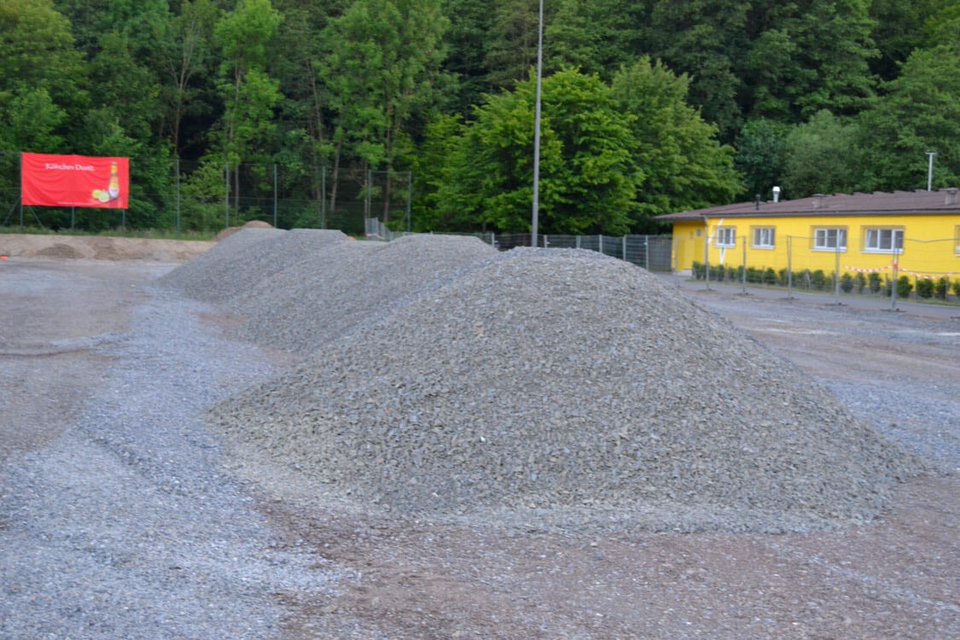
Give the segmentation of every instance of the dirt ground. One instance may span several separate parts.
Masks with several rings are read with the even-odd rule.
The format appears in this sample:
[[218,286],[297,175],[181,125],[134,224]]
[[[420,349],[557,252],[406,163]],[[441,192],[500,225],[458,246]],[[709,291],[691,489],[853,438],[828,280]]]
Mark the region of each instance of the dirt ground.
[[[356,579],[342,585],[339,597],[318,599],[291,592],[275,594],[289,612],[283,638],[673,638],[957,638],[960,632],[960,478],[956,473],[916,479],[902,486],[887,516],[872,525],[825,533],[784,535],[635,533],[612,537],[580,537],[433,525],[401,520],[349,515],[261,495],[262,507],[293,546],[307,542],[327,559],[355,570]],[[57,260],[46,258],[0,260],[0,293],[4,311],[0,334],[0,463],[57,437],[108,363],[90,348],[125,327],[130,311],[145,294],[141,288],[171,265],[138,261]],[[932,331],[960,333],[960,321],[901,314],[893,325],[878,311],[826,312],[816,305],[715,297],[707,302],[754,336],[822,381],[863,385],[895,377],[930,393],[919,401],[933,411],[937,398],[960,388],[960,349],[923,338]],[[36,287],[20,287],[16,274],[28,269],[45,272]],[[0,255],[22,256],[11,249],[10,237],[0,235]],[[823,340],[823,331],[844,340]]]

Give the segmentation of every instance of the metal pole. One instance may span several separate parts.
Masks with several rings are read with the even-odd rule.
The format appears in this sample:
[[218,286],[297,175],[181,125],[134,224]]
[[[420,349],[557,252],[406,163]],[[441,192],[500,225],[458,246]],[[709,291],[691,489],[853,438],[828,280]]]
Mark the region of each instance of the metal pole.
[[365,201],[365,213],[364,211],[365,218],[370,218],[372,211],[372,170],[367,170],[367,191]]
[[327,229],[326,204],[326,168],[324,165],[321,169],[321,229]]
[[709,256],[709,218],[704,218],[705,225],[704,228],[704,264],[705,288],[710,289],[709,282],[710,271]]
[[408,171],[408,187],[406,207],[406,229],[408,234],[412,231],[411,218],[412,187],[412,171]]
[[650,252],[649,235],[644,235],[644,251],[645,256],[644,258],[646,271],[650,271]]
[[71,207],[71,230],[75,230],[75,207]]
[[741,236],[742,248],[742,256],[741,275],[742,293],[746,295],[746,236]]
[[622,259],[627,262],[627,237],[625,234],[622,238]]
[[896,252],[893,253],[891,288],[891,310],[896,311],[897,305],[897,295],[898,273],[898,257]]
[[278,187],[277,166],[275,162],[273,165],[273,225],[276,229],[278,222],[278,196],[277,191]]
[[792,298],[792,272],[793,274],[792,265],[792,237],[787,235],[787,276],[788,298]]
[[225,161],[225,169],[224,173],[225,177],[225,228],[229,228],[229,163]]
[[839,269],[840,261],[840,248],[839,241],[835,251],[835,269],[834,273],[835,287],[835,296],[838,304],[840,304],[840,267]]
[[929,151],[925,153],[928,155],[928,178],[927,191],[932,191],[933,174],[934,158],[937,154],[937,152]]
[[[21,193],[19,205],[19,227],[22,232],[24,225],[24,217],[22,195],[22,187],[21,188]],[[22,166],[23,162],[23,157],[21,153],[20,163],[20,167],[21,183],[22,186],[22,177],[23,170]]]
[[539,186],[540,152],[541,116],[542,66],[543,28],[544,0],[539,0],[538,40],[537,57],[536,82],[535,113],[535,126],[533,180],[532,218],[531,227],[531,246],[535,247],[539,244],[537,240],[538,230]]
[[180,178],[180,161],[178,156],[175,160],[175,165],[176,203],[176,216],[175,220],[177,237],[179,236],[181,231],[181,201]]

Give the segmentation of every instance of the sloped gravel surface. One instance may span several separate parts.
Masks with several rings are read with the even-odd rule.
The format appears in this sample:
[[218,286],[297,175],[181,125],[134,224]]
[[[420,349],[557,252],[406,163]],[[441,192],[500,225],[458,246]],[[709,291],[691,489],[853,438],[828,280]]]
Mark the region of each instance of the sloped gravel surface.
[[456,278],[479,260],[496,254],[495,250],[478,239],[470,237],[416,235],[404,237],[389,243],[365,242],[347,242],[326,251],[317,251],[306,260],[293,265],[275,277],[262,279],[260,285],[231,300],[228,306],[247,319],[243,333],[246,337],[259,343],[300,353],[309,353],[355,330],[392,314],[397,308],[409,303],[424,292]]
[[[260,514],[246,487],[220,473],[220,442],[203,428],[202,410],[225,395],[270,373],[269,361],[252,346],[226,340],[200,321],[206,307],[162,291],[136,295],[134,314],[122,332],[71,339],[75,358],[87,356],[68,373],[87,377],[87,395],[63,426],[54,422],[61,412],[30,414],[49,434],[47,443],[35,438],[33,452],[9,457],[0,469],[0,638],[145,638],[279,638],[284,611],[275,598],[286,591],[316,597],[332,594],[344,573],[309,550],[290,543]],[[116,313],[117,294],[109,274],[94,266],[70,268],[86,272],[88,281],[42,264],[17,270],[15,280],[3,280],[21,292],[47,290],[53,294],[70,282],[84,290],[69,311],[81,317]],[[0,387],[29,360],[57,357],[42,352],[27,330],[2,345]],[[65,314],[66,309],[45,308],[39,303],[30,310],[34,321],[44,321],[44,313]],[[139,286],[143,279],[126,275],[124,286]],[[21,393],[29,393],[37,384],[24,379]],[[1,430],[19,430],[17,424],[5,423]],[[24,415],[5,413],[3,422]],[[3,270],[0,279],[15,275]],[[44,375],[56,378],[56,369]]]
[[[895,482],[924,470],[922,463],[851,416],[835,399],[789,364],[634,266],[584,250],[520,250],[495,256],[419,296],[378,323],[360,327],[346,340],[330,344],[299,368],[222,403],[213,414],[218,428],[270,455],[276,463],[300,469],[319,493],[330,493],[381,509],[419,517],[464,516],[511,526],[579,531],[670,530],[803,530],[869,520],[878,514]],[[408,247],[394,242],[398,257]]]

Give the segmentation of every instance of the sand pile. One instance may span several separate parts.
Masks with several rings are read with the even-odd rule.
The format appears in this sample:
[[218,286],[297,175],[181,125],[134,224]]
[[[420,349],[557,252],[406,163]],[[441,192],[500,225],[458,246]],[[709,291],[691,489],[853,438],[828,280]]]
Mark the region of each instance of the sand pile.
[[[470,262],[372,322],[356,325],[349,337],[328,343],[294,371],[238,395],[214,409],[211,420],[234,439],[301,473],[313,491],[416,517],[468,518],[490,523],[583,530],[665,529],[800,530],[860,521],[877,516],[895,480],[917,472],[919,463],[850,415],[835,399],[790,365],[637,267],[589,251],[520,249]],[[389,273],[418,269],[423,256],[398,242],[379,249],[396,261]],[[321,324],[336,323],[344,298],[338,297],[323,313]],[[383,282],[356,281],[355,293],[389,290]],[[277,313],[299,313],[294,298]],[[351,311],[343,323],[356,322]]]

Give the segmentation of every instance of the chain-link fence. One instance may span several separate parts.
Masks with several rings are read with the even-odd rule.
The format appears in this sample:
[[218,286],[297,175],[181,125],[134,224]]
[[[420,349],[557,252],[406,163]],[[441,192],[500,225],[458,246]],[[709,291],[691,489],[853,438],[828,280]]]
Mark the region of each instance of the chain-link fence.
[[741,286],[745,291],[748,286],[783,286],[789,293],[795,290],[827,292],[837,297],[850,294],[889,296],[894,307],[898,298],[938,299],[942,301],[960,301],[960,239],[913,240],[896,231],[885,234],[869,232],[861,237],[843,231],[812,236],[788,236],[766,243],[760,238],[744,236],[729,237],[715,236],[704,252],[704,261],[693,261],[692,275],[709,287],[711,283],[722,282]]
[[[537,246],[549,248],[574,248],[595,251],[609,256],[628,261],[651,271],[672,271],[671,251],[672,247],[672,237],[668,235],[631,235],[623,236],[538,234]],[[472,235],[501,250],[507,250],[517,247],[532,246],[532,234],[498,234],[491,232],[479,233],[457,235]],[[393,231],[376,218],[371,218],[366,220],[365,233],[368,238],[389,241],[406,234]]]
[[245,163],[235,167],[224,163],[151,158],[130,158],[130,210],[117,210],[23,206],[20,201],[20,153],[0,152],[0,227],[28,227],[96,232],[118,229],[147,229],[175,232],[214,231],[256,220],[267,222],[279,228],[335,228],[354,235],[363,234],[365,218],[376,216],[391,221],[391,225],[409,229],[413,178],[409,171],[365,171],[354,168],[338,168],[291,166],[279,163]]

